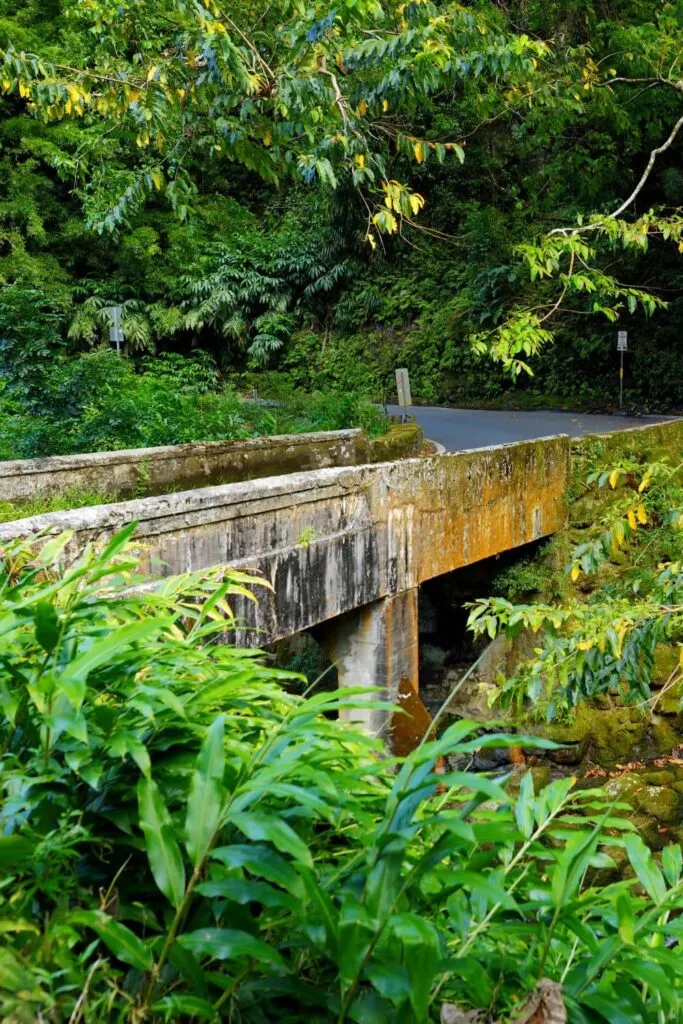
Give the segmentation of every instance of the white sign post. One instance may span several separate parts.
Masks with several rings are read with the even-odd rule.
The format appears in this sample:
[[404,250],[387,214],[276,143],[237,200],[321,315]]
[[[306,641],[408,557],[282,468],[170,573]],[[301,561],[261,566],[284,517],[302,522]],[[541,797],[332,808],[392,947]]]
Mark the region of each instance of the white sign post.
[[115,342],[117,353],[121,353],[121,344],[125,339],[125,335],[121,326],[121,319],[124,307],[118,306],[108,307],[106,311],[111,319],[111,324],[109,332],[110,341]]
[[620,411],[623,410],[623,392],[624,370],[624,353],[628,351],[628,333],[624,330],[618,331],[617,346],[617,350],[620,354],[620,390],[619,405]]
[[402,410],[402,418],[404,422],[407,420],[407,408],[412,405],[412,400],[408,370],[405,368],[399,368],[395,370],[398,398],[398,403]]

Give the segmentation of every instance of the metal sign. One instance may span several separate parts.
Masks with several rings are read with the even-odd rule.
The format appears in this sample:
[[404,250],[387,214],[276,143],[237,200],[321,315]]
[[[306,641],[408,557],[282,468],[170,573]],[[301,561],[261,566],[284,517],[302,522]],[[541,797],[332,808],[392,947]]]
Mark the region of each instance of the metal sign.
[[624,330],[618,332],[617,351],[622,352],[628,351],[628,332]]
[[110,340],[116,344],[117,352],[120,352],[120,344],[125,341],[125,335],[121,325],[121,321],[123,310],[123,306],[115,306],[106,308],[106,310],[111,322],[109,333]]
[[412,404],[412,400],[409,377],[407,368],[399,368],[395,370],[398,396],[398,404],[402,407],[405,416],[405,410]]

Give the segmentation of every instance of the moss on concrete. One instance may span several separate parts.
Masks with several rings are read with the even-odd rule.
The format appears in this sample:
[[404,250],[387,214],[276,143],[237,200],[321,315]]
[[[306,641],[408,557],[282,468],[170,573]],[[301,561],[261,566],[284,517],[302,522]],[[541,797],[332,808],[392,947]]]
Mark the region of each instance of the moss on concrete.
[[368,462],[373,463],[384,462],[402,458],[408,458],[419,454],[424,440],[422,429],[414,421],[403,424],[393,424],[385,435],[369,440]]

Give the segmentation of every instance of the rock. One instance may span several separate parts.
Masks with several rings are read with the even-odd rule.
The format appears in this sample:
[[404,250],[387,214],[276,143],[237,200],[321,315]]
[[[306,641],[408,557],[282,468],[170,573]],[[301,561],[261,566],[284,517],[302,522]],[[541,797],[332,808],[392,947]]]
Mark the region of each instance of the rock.
[[[613,799],[630,804],[633,808],[633,798],[636,790],[642,786],[642,783],[637,775],[633,774],[625,774],[608,780],[604,786],[604,792]],[[617,810],[616,813],[620,816],[625,816],[623,811]]]
[[677,824],[681,822],[681,799],[680,794],[672,789],[661,786],[653,786],[645,784],[633,791],[632,798],[635,806],[649,817],[655,818],[660,824]]
[[671,786],[675,781],[675,777],[674,772],[663,769],[658,770],[649,770],[641,773],[639,777],[645,783],[650,786]]
[[679,746],[681,742],[681,733],[676,731],[670,721],[657,716],[653,716],[650,733],[657,755],[669,754]]
[[454,1004],[443,1003],[441,1007],[440,1016],[440,1024],[478,1024],[482,1019],[481,1011],[474,1010],[464,1011]]
[[553,764],[565,766],[572,766],[580,764],[585,754],[586,744],[576,743],[564,746],[559,749],[546,751],[546,755]]
[[533,766],[530,770],[533,779],[535,792],[537,793],[547,785],[548,785],[551,780],[551,771],[549,766]]
[[656,710],[658,714],[666,716],[676,716],[680,715],[682,710],[681,703],[681,696],[677,687],[666,692],[656,703]]
[[587,754],[601,767],[611,768],[630,759],[635,746],[645,738],[648,727],[647,718],[635,707],[617,707],[608,697],[599,708],[593,702],[578,705],[570,724],[554,723],[536,730],[542,735],[562,745],[573,746],[580,762]]
[[654,665],[651,678],[651,686],[655,689],[661,688],[665,685],[675,670],[679,663],[680,652],[678,648],[663,644],[656,647],[654,659]]

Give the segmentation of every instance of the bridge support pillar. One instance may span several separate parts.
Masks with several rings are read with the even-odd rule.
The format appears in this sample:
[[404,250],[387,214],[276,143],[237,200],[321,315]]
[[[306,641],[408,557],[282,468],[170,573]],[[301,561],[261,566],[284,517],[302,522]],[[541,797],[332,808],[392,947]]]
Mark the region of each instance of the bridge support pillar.
[[[384,693],[369,693],[368,699],[372,700],[382,696],[393,703],[419,701],[418,652],[418,601],[416,588],[364,606],[327,623],[320,634],[320,643],[337,667],[339,686],[378,688]],[[363,725],[367,730],[388,740],[390,731],[394,733],[391,715],[384,711],[370,709],[354,709],[345,716]]]

